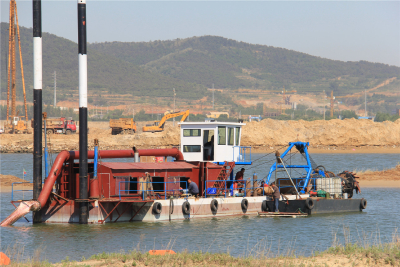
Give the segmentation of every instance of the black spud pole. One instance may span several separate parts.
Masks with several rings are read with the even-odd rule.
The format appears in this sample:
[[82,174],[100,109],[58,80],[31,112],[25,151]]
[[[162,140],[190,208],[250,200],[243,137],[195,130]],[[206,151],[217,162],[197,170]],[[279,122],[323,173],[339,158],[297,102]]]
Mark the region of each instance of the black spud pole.
[[87,49],[86,20],[86,0],[78,0],[78,27],[79,69],[79,197],[80,201],[79,224],[88,224],[88,201],[87,203],[88,195],[88,156],[87,117]]

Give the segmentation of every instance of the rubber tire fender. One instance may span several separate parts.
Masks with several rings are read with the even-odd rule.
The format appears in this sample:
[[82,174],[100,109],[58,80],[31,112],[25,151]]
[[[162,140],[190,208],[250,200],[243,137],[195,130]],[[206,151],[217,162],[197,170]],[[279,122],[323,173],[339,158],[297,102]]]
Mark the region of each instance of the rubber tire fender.
[[307,198],[305,202],[306,206],[309,210],[312,210],[314,207],[314,200],[311,198]]
[[215,199],[213,199],[210,204],[211,211],[213,212],[217,212],[218,208],[218,204],[219,205],[217,200]]
[[191,209],[190,204],[188,201],[185,201],[182,205],[182,211],[184,215],[189,215],[190,213],[190,207]]
[[264,200],[262,203],[261,208],[262,212],[267,212],[269,209],[267,204],[267,200]]
[[162,211],[162,204],[159,202],[155,202],[153,205],[153,206],[152,210],[154,214],[160,214]]
[[244,212],[246,212],[248,208],[248,200],[245,198],[243,198],[241,203],[241,207]]
[[365,209],[367,206],[367,200],[363,198],[362,198],[360,202],[360,205],[361,209]]

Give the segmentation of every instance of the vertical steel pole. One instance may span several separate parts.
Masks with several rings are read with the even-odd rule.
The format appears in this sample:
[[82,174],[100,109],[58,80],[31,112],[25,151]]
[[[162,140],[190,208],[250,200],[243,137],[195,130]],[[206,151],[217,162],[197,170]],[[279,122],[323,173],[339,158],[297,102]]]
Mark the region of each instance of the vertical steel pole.
[[[34,76],[33,87],[33,93],[34,113],[33,117],[34,121],[34,125],[33,136],[34,140],[33,161],[33,199],[37,200],[42,189],[42,40],[41,17],[41,0],[33,0],[33,72]],[[42,222],[41,210],[37,212],[33,212],[33,223],[38,223]]]
[[88,199],[88,159],[87,161],[88,153],[87,128],[87,49],[86,20],[86,0],[78,0],[78,27],[79,69],[79,142],[79,199],[81,199],[80,205],[79,220],[79,224],[88,224],[88,201],[84,201]]

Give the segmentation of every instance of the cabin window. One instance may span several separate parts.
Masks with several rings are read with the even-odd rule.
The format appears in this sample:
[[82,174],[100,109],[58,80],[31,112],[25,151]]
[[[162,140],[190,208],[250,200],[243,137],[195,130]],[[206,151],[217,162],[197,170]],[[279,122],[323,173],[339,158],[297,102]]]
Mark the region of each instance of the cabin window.
[[137,194],[138,188],[137,177],[130,177],[129,190],[128,194]]
[[228,145],[233,145],[234,143],[234,128],[228,128]]
[[219,126],[218,129],[218,145],[226,145],[226,127]]
[[238,146],[239,145],[240,133],[240,127],[236,127],[236,138],[235,142],[236,140],[235,145]]
[[189,188],[188,187],[188,182],[187,182],[189,178],[190,177],[180,177],[180,188],[185,189]]
[[152,177],[152,181],[153,191],[156,192],[164,192],[164,177]]
[[184,129],[183,131],[183,135],[184,137],[197,136],[201,136],[201,132],[200,129]]
[[183,147],[183,151],[186,152],[201,152],[201,146],[199,145],[184,145]]

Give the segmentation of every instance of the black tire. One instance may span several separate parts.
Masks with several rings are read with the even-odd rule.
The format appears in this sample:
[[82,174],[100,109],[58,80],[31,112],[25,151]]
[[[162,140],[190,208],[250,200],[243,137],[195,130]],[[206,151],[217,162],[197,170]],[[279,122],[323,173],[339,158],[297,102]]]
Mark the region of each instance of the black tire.
[[306,206],[309,210],[312,210],[314,206],[314,202],[312,198],[307,198],[305,202]]
[[68,135],[72,134],[72,131],[68,129],[66,131],[66,135]]
[[262,202],[261,209],[263,212],[267,212],[269,209],[267,204],[267,200],[265,200]]
[[244,198],[241,203],[241,205],[242,211],[246,212],[248,208],[248,200]]
[[51,129],[47,129],[47,134],[53,134],[53,130]]
[[159,202],[155,202],[153,205],[153,206],[152,210],[154,214],[160,214],[162,211],[162,204]]
[[182,211],[184,215],[189,215],[190,213],[190,203],[187,201],[185,201],[182,205]]
[[361,209],[365,209],[367,206],[367,200],[363,198],[362,198],[360,202],[360,205]]
[[211,211],[213,212],[217,212],[218,208],[218,201],[215,199],[213,199],[210,204]]

